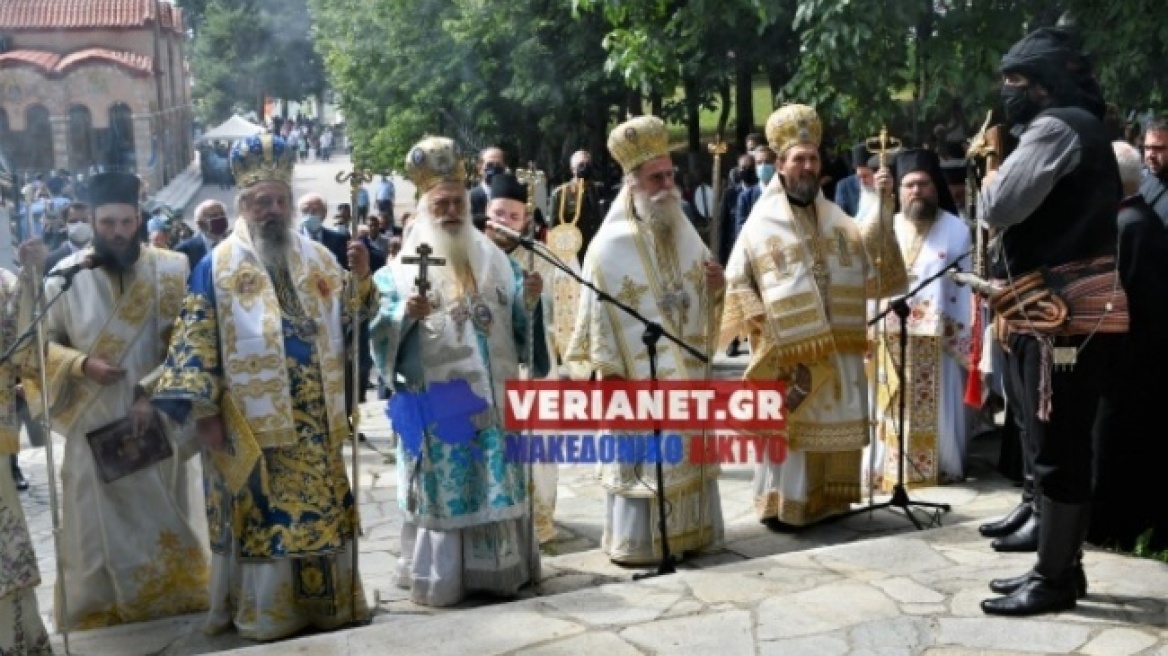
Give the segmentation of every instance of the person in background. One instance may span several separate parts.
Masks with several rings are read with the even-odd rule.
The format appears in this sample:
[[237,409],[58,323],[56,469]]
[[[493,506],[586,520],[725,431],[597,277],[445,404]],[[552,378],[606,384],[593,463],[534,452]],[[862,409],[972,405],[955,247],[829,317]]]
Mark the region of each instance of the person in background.
[[206,200],[195,209],[195,219],[199,234],[182,241],[174,249],[187,256],[191,270],[228,234],[229,222],[226,208],[221,202],[214,200]]

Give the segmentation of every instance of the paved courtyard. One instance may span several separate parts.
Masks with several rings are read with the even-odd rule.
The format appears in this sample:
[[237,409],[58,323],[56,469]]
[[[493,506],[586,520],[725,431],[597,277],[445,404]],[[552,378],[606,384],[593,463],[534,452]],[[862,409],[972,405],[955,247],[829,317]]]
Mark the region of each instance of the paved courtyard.
[[[913,499],[951,503],[954,510],[939,519],[945,528],[916,532],[905,517],[888,509],[864,513],[790,534],[773,533],[754,519],[750,464],[725,465],[720,482],[726,541],[720,549],[681,564],[678,575],[632,582],[639,570],[612,565],[599,550],[605,499],[591,466],[561,466],[556,513],[557,537],[544,546],[543,579],[512,603],[475,597],[452,609],[414,606],[392,582],[402,518],[397,506],[392,437],[383,402],[371,401],[362,407],[362,428],[369,440],[361,446],[361,568],[368,600],[377,606],[373,626],[246,650],[246,654],[378,654],[393,653],[472,654],[847,654],[947,654],[1001,653],[1168,654],[1168,568],[1158,563],[1094,551],[1087,556],[1092,595],[1076,612],[1034,620],[986,619],[977,607],[990,577],[1023,571],[1034,557],[996,555],[974,530],[977,520],[997,516],[1017,502],[1018,489],[995,472],[997,441],[981,437],[972,443],[968,480],[958,485],[912,491]],[[180,655],[230,651],[252,645],[234,634],[204,637],[198,615],[72,635],[73,653],[97,656]],[[44,581],[38,589],[40,609],[50,627],[55,569],[43,449],[27,449],[20,459],[34,487],[22,496]],[[332,178],[348,163],[335,161],[298,167],[296,194],[322,190],[333,208],[348,192]],[[718,358],[714,368],[719,377],[737,377],[746,360]],[[231,193],[205,186],[195,202],[209,196],[228,201]],[[398,183],[399,215],[412,195]]]

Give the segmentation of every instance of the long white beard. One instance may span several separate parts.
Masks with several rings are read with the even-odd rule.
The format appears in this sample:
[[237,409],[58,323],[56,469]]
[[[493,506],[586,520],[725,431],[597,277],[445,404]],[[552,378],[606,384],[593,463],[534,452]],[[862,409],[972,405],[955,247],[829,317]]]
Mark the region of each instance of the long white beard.
[[456,234],[451,234],[445,229],[424,209],[420,209],[413,223],[410,238],[418,244],[427,243],[433,251],[433,256],[446,259],[446,265],[449,271],[469,270],[471,266],[471,253],[474,242],[472,233],[475,229],[468,217],[464,217],[463,228]]
[[681,207],[682,196],[677,189],[663,191],[651,196],[637,191],[633,192],[634,205],[637,215],[645,219],[653,233],[660,238],[667,239],[673,236],[679,224],[686,219]]

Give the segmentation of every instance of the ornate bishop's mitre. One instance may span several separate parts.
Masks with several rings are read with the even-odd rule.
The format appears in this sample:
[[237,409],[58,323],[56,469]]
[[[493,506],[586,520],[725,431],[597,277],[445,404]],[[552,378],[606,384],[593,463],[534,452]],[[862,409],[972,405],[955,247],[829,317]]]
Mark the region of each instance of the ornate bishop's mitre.
[[281,137],[270,134],[263,134],[250,137],[236,142],[230,153],[230,163],[232,172],[238,185],[243,188],[262,182],[281,182],[291,186],[295,156]]
[[766,124],[766,136],[771,148],[780,156],[795,145],[812,145],[818,147],[822,136],[822,125],[816,111],[809,106],[792,104],[784,106],[772,113]]
[[415,185],[419,194],[425,194],[439,184],[445,182],[456,182],[464,185],[467,178],[466,169],[452,139],[442,137],[426,136],[412,148],[406,158],[406,175]]
[[631,119],[616,127],[610,134],[607,145],[612,155],[619,163],[626,174],[633,171],[645,163],[656,158],[669,156],[669,139],[665,123],[659,118],[652,116],[639,116]]

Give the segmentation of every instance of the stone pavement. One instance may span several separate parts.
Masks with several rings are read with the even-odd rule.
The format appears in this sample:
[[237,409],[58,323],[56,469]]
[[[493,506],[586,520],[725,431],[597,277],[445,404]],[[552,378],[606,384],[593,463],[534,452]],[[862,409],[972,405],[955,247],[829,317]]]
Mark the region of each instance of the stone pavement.
[[1097,552],[1088,553],[1085,564],[1092,579],[1090,595],[1072,612],[1025,620],[984,617],[978,605],[990,577],[1016,574],[1032,564],[1032,555],[993,555],[971,522],[959,526],[751,560],[631,583],[623,583],[427,618],[404,614],[383,616],[371,627],[228,652],[240,656],[276,656],[286,654],[321,654],[358,656],[401,653],[550,656],[575,654],[617,656],[649,654],[689,655],[734,654],[835,656],[845,654],[956,656],[978,654],[1081,654],[1097,656],[1168,653],[1166,605],[1168,569],[1161,563]]
[[[335,182],[336,173],[350,171],[352,165],[347,155],[335,155],[327,162],[312,160],[296,164],[294,171],[293,192],[293,220],[298,224],[299,218],[295,203],[300,196],[310,192],[319,193],[324,197],[329,208],[329,217],[325,220],[328,226],[338,204],[350,202],[349,185]],[[223,189],[216,185],[203,185],[190,201],[185,204],[184,218],[193,228],[194,224],[194,209],[204,200],[213,199],[225,203],[230,216],[235,217],[235,197],[238,187]],[[395,217],[399,222],[403,212],[413,211],[415,188],[409,181],[395,174],[392,178],[396,187],[395,204]],[[376,192],[381,178],[377,177],[365,186],[374,204],[373,211],[375,211]]]
[[[1164,643],[1166,575],[1162,564],[1093,552],[1088,559],[1093,595],[1078,612],[1037,620],[984,619],[976,605],[990,576],[1017,573],[1032,564],[1032,557],[995,555],[966,523],[999,515],[1017,502],[1018,490],[995,473],[997,441],[974,440],[966,483],[911,492],[914,499],[953,503],[954,511],[942,517],[945,529],[915,533],[906,518],[888,510],[865,513],[791,534],[773,533],[757,522],[752,511],[751,464],[726,465],[719,480],[727,538],[722,548],[681,564],[680,575],[632,583],[632,574],[642,570],[613,566],[599,550],[605,499],[590,466],[561,466],[556,515],[558,536],[544,547],[543,579],[513,604],[475,597],[452,609],[416,607],[391,581],[401,527],[389,425],[381,402],[371,401],[362,408],[362,429],[370,438],[361,448],[361,568],[368,598],[376,607],[374,626],[240,652],[260,654],[469,653],[672,653],[932,653],[941,654],[1038,652],[1099,654],[1168,653]],[[237,635],[203,636],[200,616],[189,616],[72,635],[73,653],[116,656],[204,654],[251,646]],[[37,591],[41,614],[51,627],[54,562],[43,449],[27,449],[20,458],[34,486],[23,498],[44,581]],[[347,188],[334,182],[335,172],[349,169],[346,159],[324,163],[298,165],[294,192],[321,191],[332,208],[347,198]],[[717,359],[714,370],[719,377],[737,377],[746,359]],[[210,196],[232,205],[234,191],[204,187],[191,206]],[[412,202],[412,188],[398,182],[398,214]],[[58,653],[63,653],[60,636],[53,636]]]

